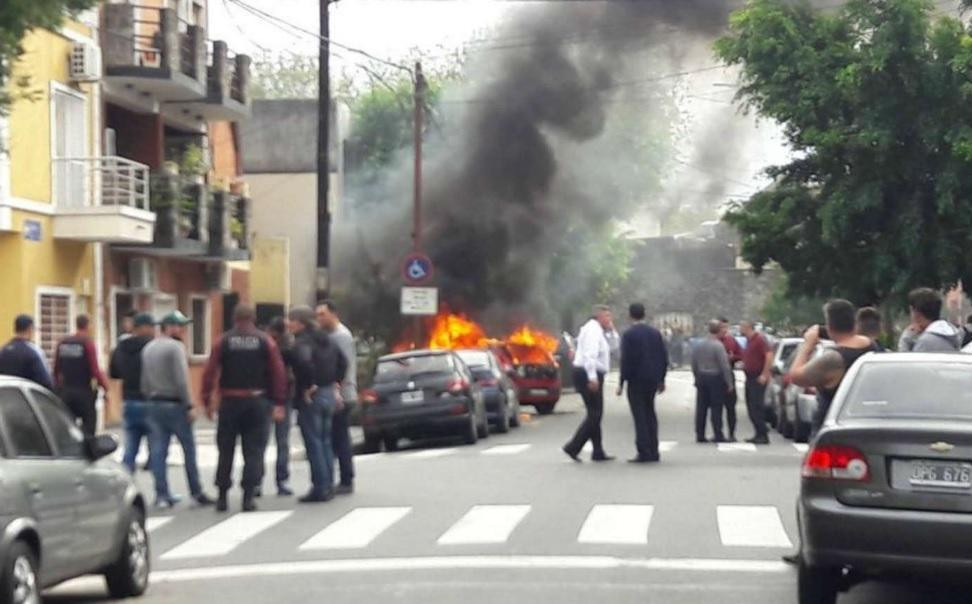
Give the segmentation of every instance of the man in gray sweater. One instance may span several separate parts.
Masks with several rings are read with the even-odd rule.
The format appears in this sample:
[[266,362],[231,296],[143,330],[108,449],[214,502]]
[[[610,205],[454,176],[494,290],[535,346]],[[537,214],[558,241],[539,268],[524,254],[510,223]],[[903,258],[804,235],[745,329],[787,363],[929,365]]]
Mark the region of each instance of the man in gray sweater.
[[709,442],[705,435],[706,414],[709,414],[714,434],[714,442],[726,442],[722,427],[722,412],[729,396],[734,390],[734,377],[725,348],[720,338],[722,326],[718,320],[712,320],[707,324],[708,336],[694,348],[691,363],[697,392],[696,407],[696,436],[699,443]]
[[187,355],[182,340],[186,326],[192,321],[177,310],[161,319],[162,337],[154,339],[142,349],[141,391],[150,404],[148,417],[151,430],[150,443],[150,463],[155,482],[156,496],[156,506],[160,508],[171,508],[179,502],[180,498],[170,492],[167,477],[167,460],[169,444],[173,435],[178,439],[183,451],[188,485],[193,499],[200,505],[210,505],[214,502],[202,489],[199,477],[192,423],[196,417],[189,386],[189,373]]
[[328,299],[317,306],[316,315],[320,326],[330,337],[332,342],[336,344],[348,362],[347,374],[341,385],[342,402],[332,417],[332,445],[340,470],[340,481],[335,490],[336,494],[351,494],[353,490],[354,469],[353,464],[353,450],[350,432],[350,412],[358,398],[357,387],[357,356],[352,332],[342,323],[333,302]]

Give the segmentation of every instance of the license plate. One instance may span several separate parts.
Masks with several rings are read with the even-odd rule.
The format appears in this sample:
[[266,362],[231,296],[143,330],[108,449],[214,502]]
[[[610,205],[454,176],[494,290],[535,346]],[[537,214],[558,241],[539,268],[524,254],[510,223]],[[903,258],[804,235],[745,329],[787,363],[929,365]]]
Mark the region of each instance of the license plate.
[[537,396],[545,396],[549,393],[547,389],[532,389],[529,391],[530,395]]
[[933,461],[929,460],[918,460],[913,462],[909,482],[914,487],[923,488],[968,489],[972,488],[972,464],[966,463]]
[[424,401],[424,391],[414,391],[412,392],[405,392],[401,394],[401,402],[404,404],[413,404],[420,403]]

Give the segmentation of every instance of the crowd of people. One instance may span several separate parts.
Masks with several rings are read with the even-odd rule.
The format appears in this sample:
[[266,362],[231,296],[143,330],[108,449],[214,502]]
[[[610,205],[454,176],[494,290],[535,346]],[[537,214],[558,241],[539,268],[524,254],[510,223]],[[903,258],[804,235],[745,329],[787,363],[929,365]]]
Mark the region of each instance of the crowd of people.
[[[255,308],[242,303],[234,309],[234,326],[214,344],[204,371],[198,408],[192,393],[187,352],[183,340],[191,320],[177,309],[158,320],[143,312],[125,317],[124,332],[111,356],[109,374],[122,382],[124,443],[123,464],[134,474],[142,441],[148,441],[148,462],[155,484],[155,506],[170,509],[182,500],[170,490],[167,472],[168,451],[174,436],[181,446],[190,496],[197,504],[227,511],[237,442],[242,446],[243,464],[241,482],[243,511],[254,511],[264,480],[265,453],[272,427],[277,451],[275,475],[278,496],[294,495],[289,485],[290,432],[296,414],[311,472],[312,488],[298,500],[303,503],[327,502],[336,495],[353,493],[354,470],[350,426],[350,408],[357,401],[355,345],[351,331],[341,322],[334,303],[326,300],[315,309],[302,306],[292,308],[287,316],[274,319],[266,330],[257,328]],[[25,314],[15,319],[15,337],[0,350],[0,374],[31,380],[59,394],[85,436],[93,436],[96,430],[98,389],[109,397],[109,381],[99,366],[96,347],[89,333],[90,319],[82,314],[75,319],[76,332],[57,343],[50,368],[44,354],[34,343],[34,320]],[[197,463],[194,424],[200,409],[215,423],[218,458],[214,484],[218,492],[214,500],[203,488]],[[336,482],[334,466],[340,468]]]

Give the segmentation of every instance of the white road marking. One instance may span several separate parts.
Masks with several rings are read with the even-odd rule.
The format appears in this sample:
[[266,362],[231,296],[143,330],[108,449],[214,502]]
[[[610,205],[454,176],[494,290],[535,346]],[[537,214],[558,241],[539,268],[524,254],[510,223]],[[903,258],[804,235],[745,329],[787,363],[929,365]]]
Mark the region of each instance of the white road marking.
[[806,443],[793,443],[793,447],[799,452],[802,453],[806,453],[809,449],[809,445]]
[[146,518],[145,526],[148,531],[151,532],[156,530],[167,524],[173,520],[174,516],[160,516],[156,517],[152,517]]
[[521,522],[531,509],[531,505],[478,505],[473,507],[437,540],[440,545],[475,544],[494,544],[505,543],[514,529]]
[[207,557],[225,555],[247,540],[280,522],[292,514],[292,511],[268,511],[260,512],[240,513],[201,532],[161,556],[163,560]]
[[676,441],[659,441],[659,452],[668,452],[675,448],[679,443]]
[[721,452],[750,452],[755,453],[757,450],[757,446],[752,443],[718,443],[718,450]]
[[589,454],[593,452],[593,446],[592,444],[589,440],[582,448],[582,453],[584,453]]
[[533,445],[527,444],[510,444],[506,445],[500,445],[491,447],[482,451],[482,455],[512,455],[521,453],[529,449]]
[[411,507],[374,507],[372,508],[356,508],[312,537],[300,546],[299,550],[338,549],[352,549],[366,547],[382,533],[410,513]]
[[454,448],[440,448],[438,449],[428,449],[415,452],[407,453],[405,457],[416,459],[441,457],[451,455],[457,452],[458,449]]
[[717,506],[718,525],[722,544],[728,546],[761,547],[768,547],[791,548],[792,544],[786,533],[777,508],[773,506]]
[[600,544],[645,545],[648,541],[648,533],[653,513],[653,506],[647,505],[595,505],[588,515],[581,529],[577,539],[579,543]]

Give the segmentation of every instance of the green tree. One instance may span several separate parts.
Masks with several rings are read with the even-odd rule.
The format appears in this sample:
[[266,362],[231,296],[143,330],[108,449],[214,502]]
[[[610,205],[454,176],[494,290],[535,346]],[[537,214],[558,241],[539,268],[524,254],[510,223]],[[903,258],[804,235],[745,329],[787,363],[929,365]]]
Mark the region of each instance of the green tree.
[[264,51],[255,58],[252,64],[250,91],[253,98],[260,99],[287,99],[316,98],[318,94],[318,57],[297,54],[289,52],[275,53]]
[[972,97],[972,40],[958,19],[933,17],[934,5],[930,0],[851,0],[834,12],[816,11],[806,1],[754,0],[731,17],[730,33],[716,43],[717,54],[729,64],[742,66],[740,99],[744,106],[780,123],[796,157],[792,162],[768,169],[776,184],[728,212],[727,219],[742,232],[743,255],[758,270],[775,260],[787,274],[791,292],[807,296],[842,295],[863,303],[899,300],[910,288],[921,285],[943,288],[962,280],[972,283],[972,121],[969,117]]

